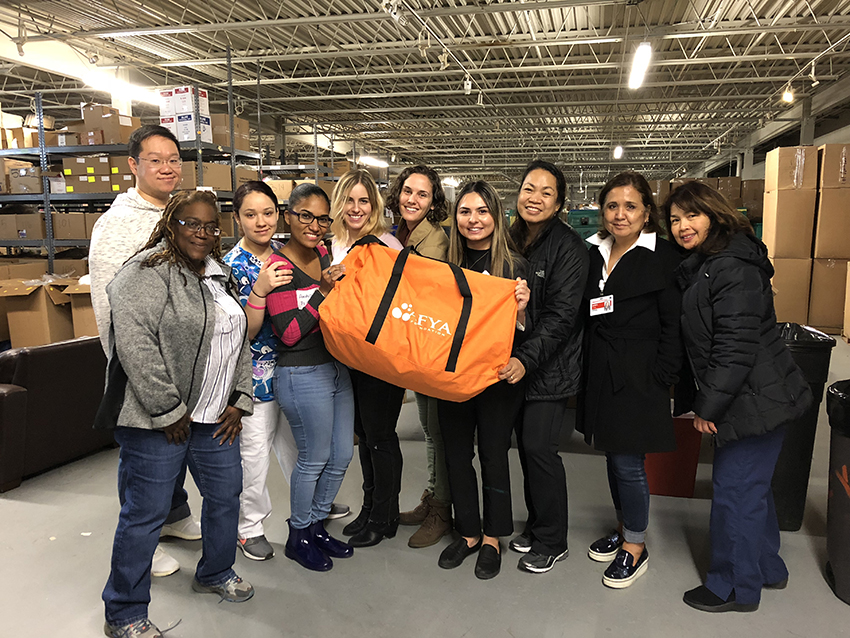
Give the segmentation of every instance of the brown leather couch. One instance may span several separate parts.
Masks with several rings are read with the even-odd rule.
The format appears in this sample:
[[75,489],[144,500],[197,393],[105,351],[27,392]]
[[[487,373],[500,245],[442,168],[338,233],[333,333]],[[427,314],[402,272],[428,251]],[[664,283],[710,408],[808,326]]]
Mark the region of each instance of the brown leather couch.
[[20,486],[22,479],[71,461],[97,450],[115,445],[112,430],[93,430],[92,424],[103,393],[106,359],[97,336],[77,339],[42,346],[19,348],[0,353],[0,493]]

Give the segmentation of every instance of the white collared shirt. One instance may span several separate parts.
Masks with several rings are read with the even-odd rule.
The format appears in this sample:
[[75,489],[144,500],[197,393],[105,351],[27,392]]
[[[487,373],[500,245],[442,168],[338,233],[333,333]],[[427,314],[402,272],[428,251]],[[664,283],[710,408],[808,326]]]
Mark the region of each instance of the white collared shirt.
[[[600,253],[603,258],[603,264],[599,288],[601,294],[609,276],[608,265],[614,240],[613,236],[609,235],[603,239],[597,233],[586,240],[587,242],[598,246]],[[634,243],[625,251],[624,255],[636,247],[642,247],[650,250],[654,252],[656,246],[657,236],[655,232],[642,232]],[[615,269],[619,261],[613,265]]]
[[240,303],[228,293],[223,282],[213,277],[225,274],[220,265],[212,258],[208,256],[205,261],[205,272],[202,280],[213,295],[215,303],[215,321],[210,350],[205,367],[203,380],[198,401],[191,415],[192,422],[203,423],[216,423],[226,408],[233,384],[236,366],[240,354],[247,325],[247,320]]

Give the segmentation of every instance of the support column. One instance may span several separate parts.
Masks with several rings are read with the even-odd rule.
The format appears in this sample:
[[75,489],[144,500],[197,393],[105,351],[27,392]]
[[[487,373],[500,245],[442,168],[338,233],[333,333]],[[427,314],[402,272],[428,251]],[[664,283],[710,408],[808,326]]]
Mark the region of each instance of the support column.
[[809,95],[801,100],[801,105],[802,111],[801,118],[800,141],[800,146],[806,146],[813,145],[814,139],[815,120],[811,113],[812,105],[812,100]]
[[753,165],[754,161],[754,152],[752,148],[748,148],[742,153],[743,159],[743,163],[740,177],[744,180],[756,179],[756,177]]

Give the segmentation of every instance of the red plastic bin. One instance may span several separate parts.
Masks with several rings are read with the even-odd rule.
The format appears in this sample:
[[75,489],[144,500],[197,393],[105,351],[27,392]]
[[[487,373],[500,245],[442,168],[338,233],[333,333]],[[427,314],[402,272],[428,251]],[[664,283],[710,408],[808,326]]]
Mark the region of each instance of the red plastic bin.
[[695,482],[702,436],[693,426],[693,414],[673,418],[677,449],[672,452],[646,454],[645,465],[650,493],[654,495],[692,498],[694,494]]

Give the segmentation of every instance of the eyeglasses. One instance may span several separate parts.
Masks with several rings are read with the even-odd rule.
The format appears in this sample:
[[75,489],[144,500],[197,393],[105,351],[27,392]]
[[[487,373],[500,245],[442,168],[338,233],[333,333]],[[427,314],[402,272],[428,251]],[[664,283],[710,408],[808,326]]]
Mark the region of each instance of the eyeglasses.
[[188,220],[174,219],[176,222],[189,231],[197,235],[202,229],[208,236],[220,236],[221,232],[221,228],[217,224],[213,223],[202,224],[195,220]]
[[289,213],[297,217],[300,222],[306,226],[311,224],[315,219],[320,227],[327,228],[331,225],[332,219],[327,215],[318,217],[308,212],[302,212],[300,213],[290,210]]
[[134,159],[145,161],[149,163],[153,169],[157,170],[160,169],[166,165],[173,170],[181,167],[183,163],[183,160],[179,158],[172,158],[167,160],[163,160],[158,158],[151,158],[137,157]]

